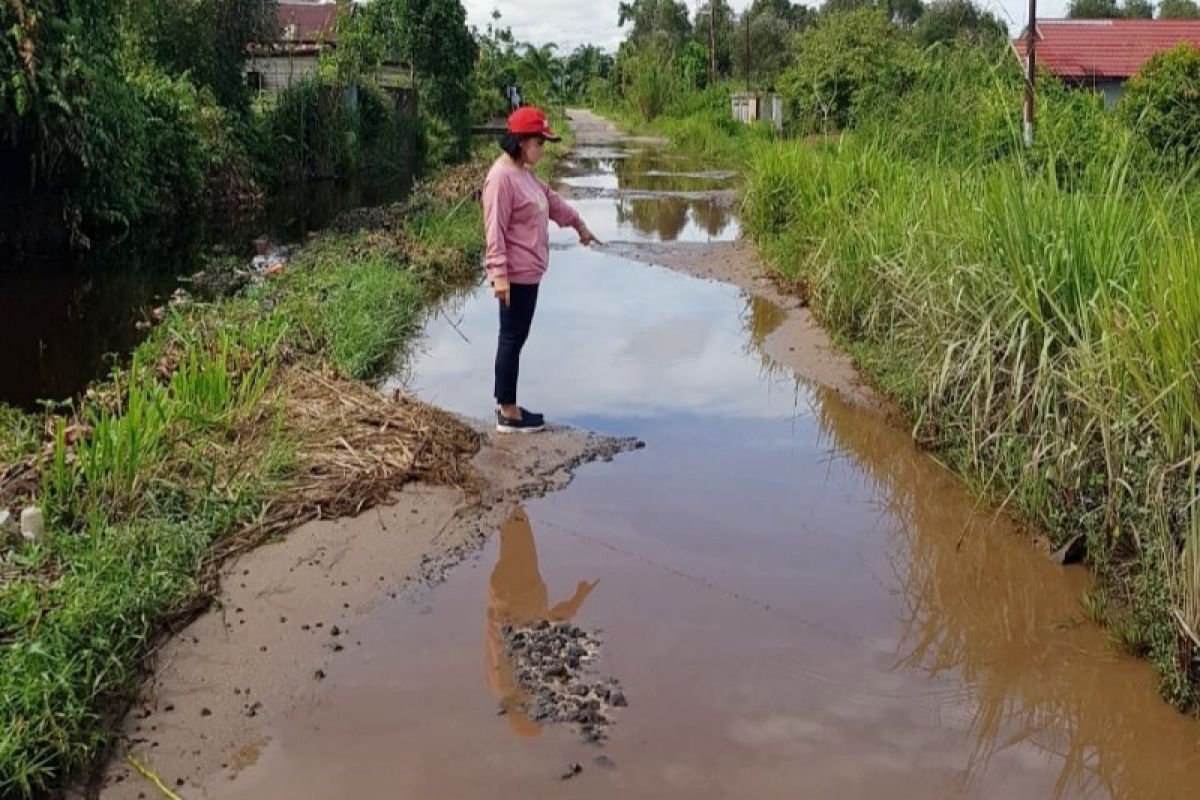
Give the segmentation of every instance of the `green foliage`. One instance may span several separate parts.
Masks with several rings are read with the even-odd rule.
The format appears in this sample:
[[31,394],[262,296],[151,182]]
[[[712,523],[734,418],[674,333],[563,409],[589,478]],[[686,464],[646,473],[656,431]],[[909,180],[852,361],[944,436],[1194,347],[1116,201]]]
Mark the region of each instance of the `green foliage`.
[[1200,50],[1184,44],[1171,51],[1155,55],[1128,84],[1118,110],[1119,115],[1151,149],[1172,164],[1188,168],[1200,153]]
[[10,464],[22,460],[35,452],[39,436],[38,426],[36,418],[17,409],[0,403],[0,465]]
[[630,2],[619,2],[618,23],[621,27],[630,24],[627,42],[634,47],[652,46],[672,53],[681,48],[692,33],[692,26],[689,18],[687,5],[679,0],[630,0]]
[[310,177],[331,177],[350,168],[357,160],[355,121],[345,101],[344,90],[323,83],[319,78],[313,77],[295,83],[280,95],[276,104],[266,116],[265,127],[272,163],[272,172],[279,180],[295,182]]
[[623,82],[623,91],[626,102],[644,120],[649,121],[662,114],[670,103],[685,93],[689,87],[674,53],[664,48],[648,46],[638,51],[626,51],[619,61]]
[[[699,44],[708,55],[715,42],[715,57],[716,78],[731,75],[734,65],[734,54],[736,50],[736,22],[734,12],[726,0],[706,0],[696,10],[693,28],[693,41]],[[789,5],[785,0],[783,5]]]
[[572,102],[594,103],[599,99],[595,95],[597,91],[603,96],[604,90],[598,87],[609,80],[615,65],[615,58],[593,45],[583,45],[575,49],[566,59],[564,64],[566,97]]
[[548,109],[561,105],[557,90],[564,82],[563,63],[556,55],[557,46],[552,44],[537,46],[525,43],[522,56],[516,63],[516,77],[522,89],[525,102]]
[[123,0],[114,4],[79,0],[37,0],[0,7],[0,75],[0,147],[12,150],[25,173],[10,177],[6,192],[50,191],[61,198],[73,233],[81,234],[126,227],[137,221],[165,217],[205,201],[206,192],[222,182],[219,176],[234,169],[249,170],[241,118],[226,112],[227,105],[245,106],[240,72],[245,36],[260,28],[263,14],[274,20],[274,4],[261,0],[251,3],[216,0],[200,3],[164,3],[159,0]]
[[477,46],[466,25],[466,15],[460,0],[377,0],[377,2],[400,2],[403,6],[403,25],[400,46],[417,71],[419,94],[426,110],[447,122],[453,130],[456,156],[465,153],[469,121],[467,114],[472,93],[471,78],[477,55]]
[[1159,17],[1165,19],[1193,19],[1200,18],[1200,6],[1193,0],[1162,0],[1159,6]]
[[873,104],[885,102],[903,93],[913,79],[919,55],[907,32],[893,24],[877,9],[865,8],[848,12],[823,15],[817,25],[802,32],[796,64],[778,80],[787,102],[787,124],[789,129],[798,133],[825,132],[845,128],[867,113]]
[[307,351],[328,352],[332,363],[345,375],[356,378],[372,378],[386,364],[401,342],[412,335],[420,305],[420,286],[404,265],[380,256],[349,260],[336,248],[325,254],[315,253],[311,264],[302,264],[296,274],[306,283],[302,290],[289,291],[283,310],[293,322],[293,332],[302,337],[299,342]]
[[979,45],[992,48],[1003,48],[1007,43],[1008,30],[1004,23],[992,14],[983,10],[972,0],[936,0],[925,8],[915,24],[914,35],[919,47],[926,48],[934,44],[950,44],[964,37]]
[[1110,19],[1114,18],[1149,19],[1154,17],[1155,5],[1149,0],[1095,0],[1072,0],[1068,5],[1067,17],[1071,19]]
[[1117,0],[1071,0],[1068,5],[1067,17],[1071,19],[1092,19],[1115,18],[1123,16]]
[[187,76],[198,86],[209,89],[220,105],[241,110],[248,108],[248,90],[241,74],[247,42],[272,42],[276,37],[276,3],[272,0],[198,0],[194,2],[179,2],[175,0],[121,0],[125,44],[139,53],[139,60],[155,64],[172,76]]
[[[773,88],[777,78],[794,63],[798,48],[795,42],[797,30],[789,20],[766,8],[755,14],[753,8],[742,19],[734,51],[734,76],[761,88]],[[746,41],[746,25],[749,25],[749,42]]]

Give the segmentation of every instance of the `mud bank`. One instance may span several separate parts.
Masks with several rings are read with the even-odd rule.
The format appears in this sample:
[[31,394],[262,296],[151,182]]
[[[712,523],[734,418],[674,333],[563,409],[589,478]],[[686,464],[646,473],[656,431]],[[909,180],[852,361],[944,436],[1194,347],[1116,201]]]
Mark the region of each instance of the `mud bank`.
[[254,763],[271,730],[296,707],[309,701],[333,661],[352,657],[364,643],[357,622],[385,602],[411,603],[414,592],[442,580],[449,569],[476,550],[507,516],[514,504],[564,488],[579,465],[616,456],[641,444],[634,439],[605,437],[560,427],[537,437],[491,437],[474,461],[484,485],[474,496],[455,489],[414,485],[397,494],[392,505],[374,508],[355,518],[310,523],[225,565],[219,604],[174,637],[156,655],[157,668],[121,729],[121,740],[108,769],[90,790],[108,798],[146,797],[154,790],[124,759],[129,754],[187,797],[210,797],[210,789]]

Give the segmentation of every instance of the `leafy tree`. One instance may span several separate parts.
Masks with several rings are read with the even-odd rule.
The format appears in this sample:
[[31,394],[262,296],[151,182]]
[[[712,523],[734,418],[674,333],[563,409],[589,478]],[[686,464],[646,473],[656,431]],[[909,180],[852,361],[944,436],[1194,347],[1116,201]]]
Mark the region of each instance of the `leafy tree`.
[[658,47],[665,47],[673,52],[677,51],[692,34],[687,5],[680,0],[632,0],[618,4],[618,24],[621,28],[630,23],[630,30],[626,42],[636,46],[652,43]]
[[0,145],[7,145],[24,161],[22,182],[30,186],[53,180],[69,169],[67,162],[87,161],[93,141],[88,98],[95,85],[118,80],[114,55],[118,44],[116,11],[108,0],[28,0],[0,6],[0,84]]
[[517,64],[517,77],[524,91],[525,98],[531,103],[539,105],[548,105],[554,102],[553,91],[559,83],[564,71],[561,63],[554,53],[558,47],[554,44],[547,44],[540,47],[526,43],[523,56]]
[[734,12],[726,0],[706,0],[696,11],[693,29],[693,40],[698,43],[707,51],[712,51],[715,39],[715,59],[710,55],[710,68],[715,66],[715,74],[709,77],[716,79],[730,75],[732,71],[735,48],[735,24]]
[[594,81],[606,81],[612,74],[614,61],[613,57],[594,45],[578,46],[565,60],[566,90],[568,97],[574,102],[597,99],[590,96]]
[[384,39],[386,51],[412,64],[417,76],[419,97],[422,109],[448,123],[458,139],[456,150],[461,154],[465,150],[470,108],[474,92],[473,77],[480,46],[466,25],[466,13],[460,0],[373,0],[364,10],[369,28]]
[[520,60],[516,40],[509,27],[500,25],[500,15],[498,11],[494,11],[490,22],[482,33],[476,32],[478,54],[473,76],[472,118],[481,120],[503,116],[509,111],[508,101],[503,92],[506,87],[517,83],[517,66]]
[[914,27],[914,33],[917,43],[924,48],[936,43],[949,44],[962,37],[976,43],[989,45],[1002,44],[1006,41],[1008,32],[1005,24],[991,14],[984,11],[971,0],[935,0],[924,12]]
[[1071,19],[1097,19],[1118,18],[1122,16],[1117,0],[1071,0],[1068,6],[1067,17]]
[[245,109],[249,96],[242,75],[247,43],[274,40],[277,25],[275,0],[197,0],[193,3],[174,0],[122,0],[119,4],[126,45],[138,50],[138,58],[157,64],[170,76],[188,75],[198,86],[210,88],[221,105]]
[[897,24],[906,25],[913,25],[923,12],[924,8],[922,0],[824,0],[819,12],[824,15],[858,10],[865,8],[877,8],[886,12],[886,16]]
[[1200,156],[1200,49],[1183,44],[1172,50],[1153,56],[1126,85],[1126,91],[1118,107],[1118,115],[1155,151],[1184,165],[1192,163]]
[[1169,19],[1193,19],[1200,18],[1200,6],[1193,0],[1162,0],[1159,9],[1159,14],[1160,18]]
[[[771,10],[765,9],[756,14],[744,13],[737,45],[735,49],[734,74],[738,79],[765,88],[772,86],[776,78],[790,66],[796,51],[795,42],[797,32],[786,18],[779,17]],[[750,26],[747,46],[746,25]]]
[[1125,17],[1131,19],[1150,19],[1154,18],[1155,8],[1154,4],[1148,0],[1126,0],[1122,10]]
[[795,66],[779,79],[788,107],[788,124],[801,132],[836,130],[852,125],[857,117],[882,99],[886,101],[903,93],[912,80],[920,57],[909,33],[893,24],[880,8],[864,8],[855,11],[823,15],[818,24],[802,32]]

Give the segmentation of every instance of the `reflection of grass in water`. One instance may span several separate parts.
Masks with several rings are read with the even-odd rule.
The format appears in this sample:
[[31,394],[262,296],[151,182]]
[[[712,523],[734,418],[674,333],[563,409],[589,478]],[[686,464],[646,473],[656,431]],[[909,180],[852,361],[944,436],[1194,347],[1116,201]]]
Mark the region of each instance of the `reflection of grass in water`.
[[[1010,531],[989,531],[993,518],[975,510],[954,479],[913,447],[906,434],[883,426],[871,414],[853,408],[831,391],[821,391],[820,424],[840,448],[850,451],[885,500],[888,512],[897,524],[895,571],[903,596],[903,632],[897,664],[908,669],[949,676],[964,683],[977,707],[972,724],[973,747],[964,779],[968,784],[981,780],[996,754],[1025,743],[1062,759],[1054,797],[1102,790],[1115,797],[1180,796],[1181,782],[1200,767],[1197,754],[1191,746],[1197,730],[1155,699],[1141,666],[1111,661],[1098,632],[1082,627],[1083,610],[1057,570],[1050,568],[1032,548],[1001,541]],[[1181,731],[1162,730],[1162,720],[1178,722]]]
[[[1058,570],[1049,567],[1032,547],[1002,540],[1011,530],[989,531],[993,524],[1006,525],[972,503],[956,479],[915,448],[906,433],[887,426],[872,413],[855,408],[831,390],[817,389],[819,423],[838,448],[853,455],[896,523],[894,571],[902,593],[902,632],[896,666],[961,682],[977,707],[971,725],[972,747],[964,773],[964,790],[983,781],[996,755],[1025,744],[1061,761],[1053,797],[1102,792],[1117,798],[1179,797],[1189,776],[1200,769],[1200,757],[1191,746],[1197,732],[1190,722],[1156,701],[1142,665],[1113,662],[1099,632],[1083,627],[1086,613]],[[765,353],[764,342],[786,317],[786,311],[764,299],[746,295],[741,316],[748,337],[744,352],[759,359],[765,377],[793,379],[798,391],[804,382]],[[1163,731],[1163,720],[1180,728]]]

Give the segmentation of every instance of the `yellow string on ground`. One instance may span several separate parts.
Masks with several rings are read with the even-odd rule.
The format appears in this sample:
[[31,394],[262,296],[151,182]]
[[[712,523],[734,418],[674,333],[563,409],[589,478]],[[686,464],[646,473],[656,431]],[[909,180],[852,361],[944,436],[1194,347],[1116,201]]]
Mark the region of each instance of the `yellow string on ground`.
[[132,754],[127,754],[126,759],[129,764],[139,773],[145,778],[154,784],[163,795],[171,800],[183,800],[179,796],[166,787],[162,782],[157,775],[150,771],[134,758]]

